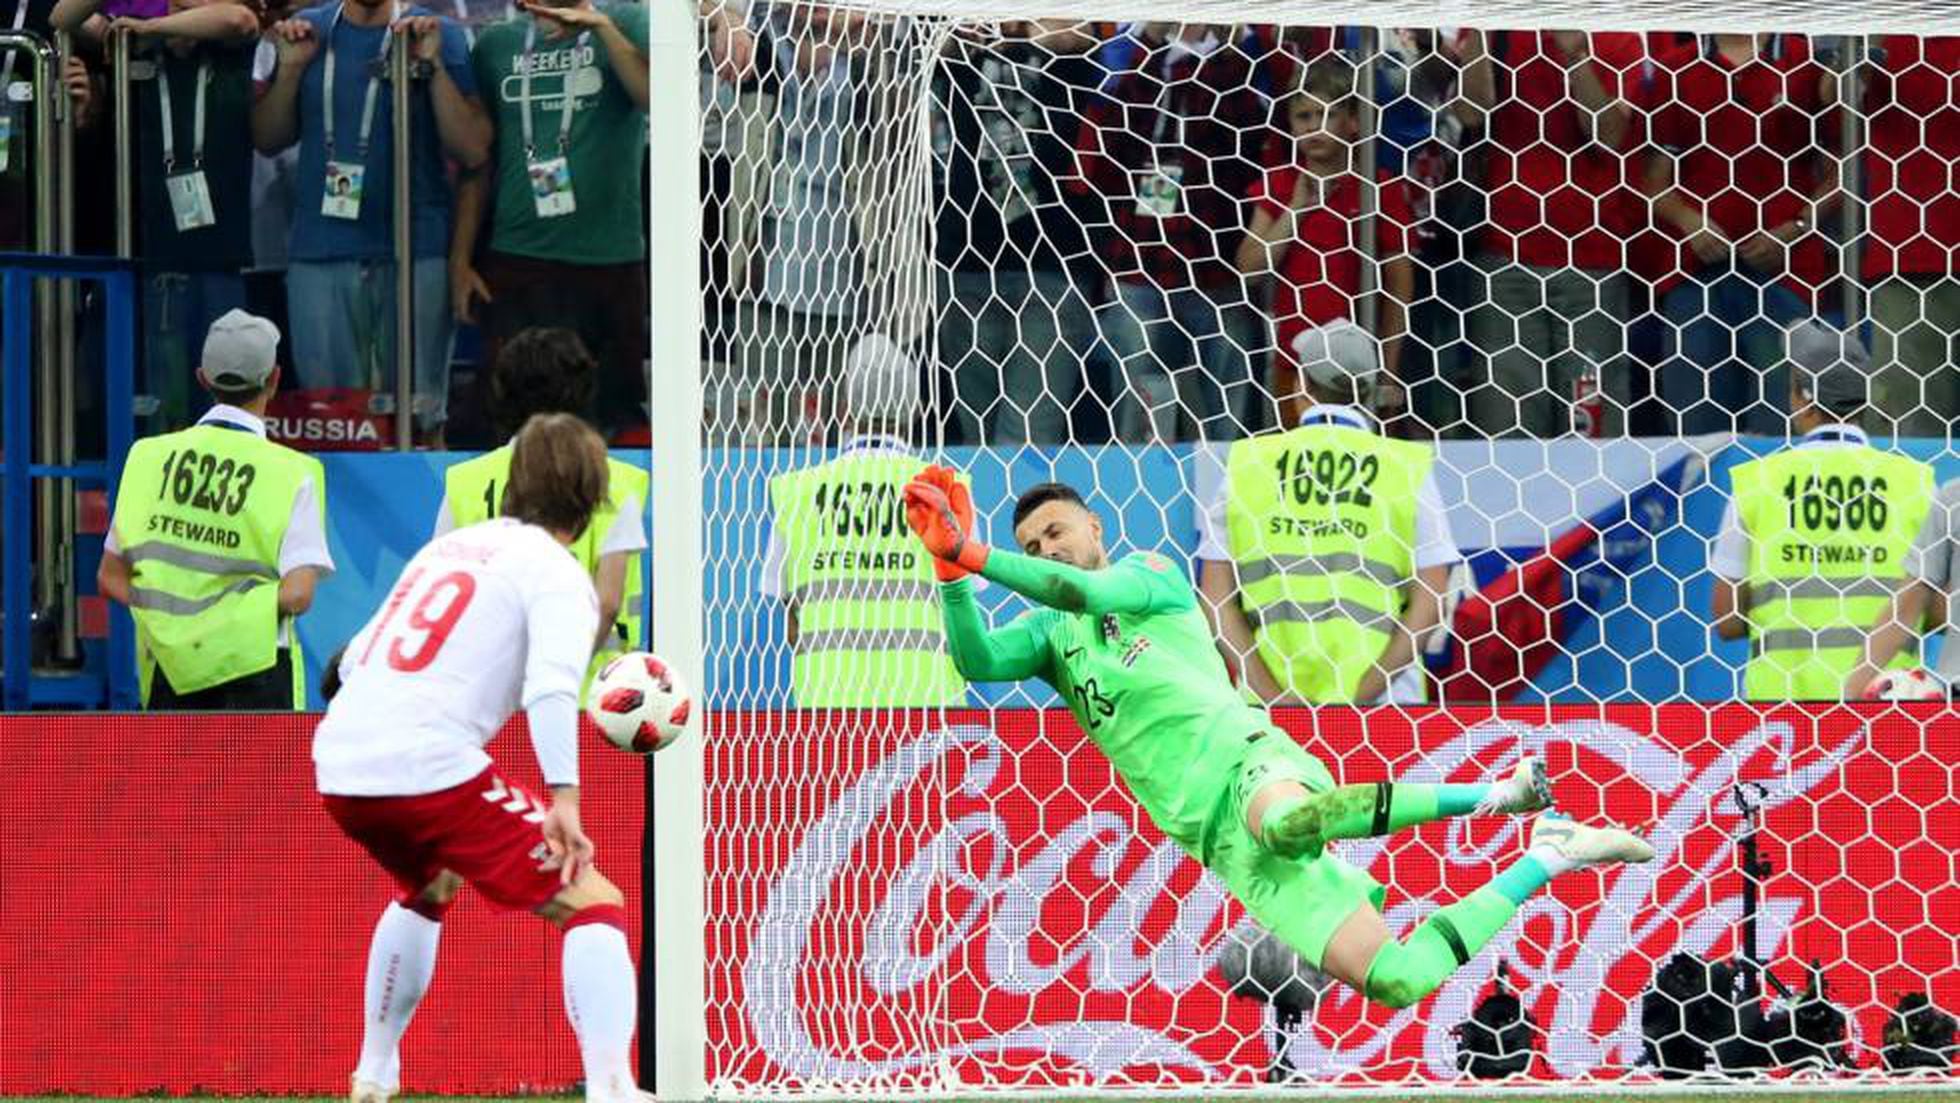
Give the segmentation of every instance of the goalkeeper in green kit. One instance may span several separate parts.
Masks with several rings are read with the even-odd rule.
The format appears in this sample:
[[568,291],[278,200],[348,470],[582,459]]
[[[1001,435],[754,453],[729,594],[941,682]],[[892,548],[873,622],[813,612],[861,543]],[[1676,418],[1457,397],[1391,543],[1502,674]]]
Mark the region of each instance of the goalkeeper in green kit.
[[[1337,786],[1327,768],[1243,699],[1232,683],[1189,581],[1167,558],[1138,552],[1112,565],[1104,548],[1100,521],[1072,488],[1046,483],[1021,495],[1014,512],[1014,537],[1026,554],[990,549],[975,538],[970,496],[949,468],[928,467],[904,491],[908,523],[935,558],[949,651],[968,680],[1004,682],[1039,676],[1056,690],[1159,829],[1218,876],[1256,919],[1316,967],[1384,1006],[1406,1008],[1433,992],[1511,919],[1517,907],[1558,873],[1610,863],[1651,861],[1655,852],[1642,838],[1618,827],[1591,827],[1548,813],[1534,821],[1526,853],[1482,888],[1436,912],[1400,943],[1392,937],[1380,912],[1384,891],[1369,875],[1323,850],[1329,841],[1381,835],[1453,815],[1535,813],[1552,804],[1543,762],[1529,757],[1504,779],[1490,784],[1383,783]],[[976,573],[1041,605],[999,629],[989,628],[965,578]]]

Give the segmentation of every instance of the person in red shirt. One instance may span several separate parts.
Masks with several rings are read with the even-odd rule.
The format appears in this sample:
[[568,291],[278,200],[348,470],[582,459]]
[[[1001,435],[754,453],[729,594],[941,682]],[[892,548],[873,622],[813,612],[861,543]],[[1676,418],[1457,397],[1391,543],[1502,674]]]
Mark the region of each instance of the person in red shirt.
[[[1296,341],[1303,333],[1335,320],[1354,319],[1361,294],[1362,267],[1368,251],[1361,246],[1361,208],[1365,185],[1353,164],[1360,138],[1351,64],[1342,59],[1332,57],[1309,65],[1299,89],[1279,103],[1278,112],[1293,139],[1284,150],[1284,158],[1248,190],[1253,216],[1234,257],[1238,271],[1251,279],[1271,276],[1270,308],[1275,343],[1269,389],[1273,395],[1293,396],[1282,401],[1281,425],[1293,425],[1301,412]],[[1378,329],[1388,387],[1393,389],[1405,330],[1405,305],[1413,298],[1415,279],[1407,241],[1415,218],[1406,185],[1384,170],[1373,185],[1376,212],[1372,256],[1379,262]],[[1377,404],[1390,408],[1402,405],[1399,394],[1377,394]]]
[[1960,257],[1960,37],[1884,37],[1866,99],[1868,139],[1861,162],[1869,205],[1861,271],[1868,284],[1874,360],[1879,370],[1874,387],[1874,406],[1883,421],[1872,429],[1897,435],[1945,437],[1960,407]]
[[1632,111],[1624,99],[1637,84],[1645,52],[1640,35],[1624,33],[1496,32],[1488,37],[1473,30],[1464,36],[1464,96],[1486,116],[1488,216],[1476,251],[1489,288],[1484,304],[1470,314],[1469,331],[1482,366],[1467,397],[1469,419],[1485,435],[1559,436],[1573,427],[1572,401],[1577,380],[1591,374],[1607,399],[1605,433],[1620,433],[1630,392],[1624,338],[1631,311],[1626,249],[1638,230],[1643,202],[1627,185]]
[[1099,313],[1099,325],[1122,375],[1114,428],[1119,439],[1232,439],[1258,425],[1250,352],[1266,340],[1229,251],[1243,228],[1242,198],[1259,173],[1268,106],[1260,87],[1270,87],[1276,53],[1260,31],[1202,24],[1145,24],[1135,33],[1144,52],[1135,65],[1091,97],[1078,140],[1075,191],[1083,200],[1090,249],[1109,268],[1115,299]]
[[1681,434],[1737,430],[1780,435],[1786,427],[1783,328],[1812,312],[1814,300],[1829,275],[1825,242],[1815,227],[1841,197],[1832,149],[1835,114],[1825,109],[1836,92],[1801,36],[1722,34],[1662,55],[1641,90],[1640,103],[1652,132],[1642,179],[1658,228],[1679,242],[1672,267],[1653,274],[1670,345],[1660,378],[1660,393]]

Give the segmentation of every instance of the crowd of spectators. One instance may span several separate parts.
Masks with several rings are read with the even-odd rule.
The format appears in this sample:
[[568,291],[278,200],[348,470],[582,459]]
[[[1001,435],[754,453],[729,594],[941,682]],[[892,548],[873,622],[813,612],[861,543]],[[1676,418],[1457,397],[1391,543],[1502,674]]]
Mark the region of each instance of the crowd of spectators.
[[[247,303],[283,321],[293,386],[310,408],[356,420],[391,413],[397,331],[391,50],[408,51],[413,394],[414,439],[429,448],[446,444],[452,409],[470,414],[479,446],[495,419],[474,394],[459,403],[451,392],[459,323],[472,326],[483,364],[509,335],[543,322],[576,330],[603,365],[592,419],[612,429],[643,422],[647,314],[641,176],[647,133],[647,10],[636,2],[552,0],[481,14],[457,3],[452,14],[390,0],[328,0],[315,6],[275,8],[231,0],[61,0],[50,8],[30,1],[19,22],[73,35],[70,93],[78,109],[77,203],[80,252],[108,252],[115,243],[104,182],[114,172],[104,105],[115,36],[130,38],[137,247],[142,286],[138,411],[148,432],[181,427],[196,414],[186,386],[202,335],[212,320]],[[22,219],[9,218],[8,243],[26,244]]]
[[[724,374],[744,400],[787,382],[797,402],[755,409],[729,436],[801,440],[854,340],[874,330],[913,348],[950,443],[1234,438],[1291,416],[1272,397],[1294,393],[1292,347],[1305,331],[1347,318],[1369,327],[1389,372],[1377,410],[1398,435],[1468,437],[1783,431],[1783,333],[1803,318],[1868,329],[1880,396],[1873,431],[1945,436],[1960,408],[1955,369],[1960,197],[1960,39],[1874,36],[1857,65],[1845,41],[1789,35],[1541,32],[1408,32],[1242,25],[1008,22],[936,36],[894,18],[841,37],[801,4],[798,21],[750,15],[762,63],[752,73],[704,77],[704,101],[721,120],[756,119],[744,146],[703,169],[711,211],[754,213],[716,220],[704,266],[733,309],[777,313],[721,325],[709,353],[752,362]],[[932,325],[896,305],[868,305],[878,267],[904,268],[911,241],[867,236],[867,213],[909,199],[850,167],[883,124],[869,105],[894,56],[933,56],[929,83]],[[810,112],[809,36],[825,41],[823,88],[857,112],[851,128]],[[755,362],[754,345],[801,350],[799,363]]]
[[[703,1],[701,173],[707,424],[715,439],[777,444],[835,436],[841,366],[865,339],[891,340],[914,360],[947,443],[1232,439],[1291,418],[1295,344],[1313,329],[1347,318],[1370,330],[1387,371],[1376,409],[1395,435],[1459,437],[1782,430],[1781,334],[1806,317],[1863,328],[1877,376],[1879,432],[1945,436],[1960,411],[1960,38],[1873,37],[1854,70],[1843,41],[1790,35],[1431,31],[1028,21],[959,26],[804,3]],[[146,429],[188,420],[188,358],[211,319],[244,304],[285,320],[292,382],[321,400],[386,404],[396,354],[387,52],[395,40],[412,52],[415,428],[424,445],[491,443],[481,391],[450,379],[518,330],[543,322],[575,329],[602,364],[592,419],[611,431],[641,423],[646,393],[646,10],[631,0],[522,0],[516,11],[336,0],[297,10],[201,0],[0,0],[0,17],[76,33],[76,59],[64,76],[83,134],[76,201],[86,215],[108,203],[105,45],[118,33],[133,38]],[[10,124],[0,234],[25,242],[22,107],[0,101]],[[83,249],[105,248],[106,219],[82,217]]]

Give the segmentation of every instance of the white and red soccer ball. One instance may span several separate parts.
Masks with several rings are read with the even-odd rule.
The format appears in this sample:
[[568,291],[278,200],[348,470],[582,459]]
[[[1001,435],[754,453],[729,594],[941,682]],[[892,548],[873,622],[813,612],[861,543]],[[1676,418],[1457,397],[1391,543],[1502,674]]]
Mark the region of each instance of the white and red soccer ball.
[[601,669],[590,690],[587,713],[611,743],[631,753],[648,754],[668,746],[683,733],[692,710],[691,693],[682,678],[665,660],[649,652],[632,652],[618,656]]
[[1887,670],[1881,673],[1868,684],[1863,697],[1868,700],[1897,701],[1907,702],[1945,700],[1949,690],[1940,679],[1924,669]]

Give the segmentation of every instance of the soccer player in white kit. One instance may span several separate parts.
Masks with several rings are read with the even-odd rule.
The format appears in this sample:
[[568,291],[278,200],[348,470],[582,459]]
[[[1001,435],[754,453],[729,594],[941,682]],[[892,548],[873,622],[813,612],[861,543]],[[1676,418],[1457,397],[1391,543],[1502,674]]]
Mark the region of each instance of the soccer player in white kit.
[[[433,973],[443,914],[465,880],[499,909],[532,911],[563,929],[564,997],[582,1054],[588,1101],[639,1098],[628,1057],[637,1008],[635,976],[626,938],[623,895],[592,865],[593,845],[580,826],[576,703],[599,623],[592,580],[567,549],[607,495],[606,449],[597,434],[574,416],[534,416],[518,433],[500,517],[442,535],[417,552],[376,614],[348,644],[338,666],[341,684],[314,736],[313,755],[322,801],[339,826],[397,880],[403,895],[386,909],[373,934],[366,977],[364,1039],[351,1093],[355,1103],[382,1103],[399,1089],[399,1043]],[[541,801],[504,779],[484,749],[520,706],[550,797]]]

